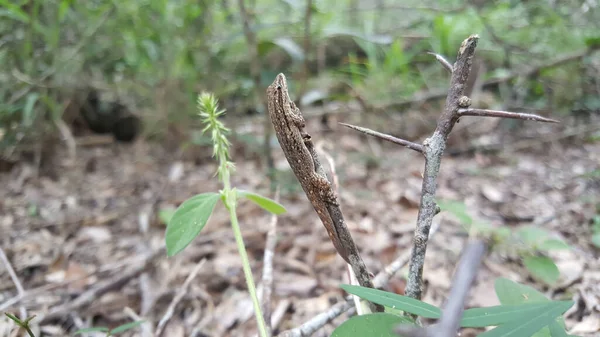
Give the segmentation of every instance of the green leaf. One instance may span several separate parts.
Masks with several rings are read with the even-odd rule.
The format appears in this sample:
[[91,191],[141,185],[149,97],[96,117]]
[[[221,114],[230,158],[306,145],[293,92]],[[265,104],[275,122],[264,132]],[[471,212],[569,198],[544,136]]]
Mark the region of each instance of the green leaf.
[[175,209],[168,208],[166,209],[161,209],[159,212],[159,218],[161,222],[162,223],[166,225],[170,224],[169,223],[176,211]]
[[527,244],[532,247],[537,247],[538,244],[546,240],[548,236],[548,232],[536,226],[525,226],[517,231],[517,235]]
[[521,319],[524,315],[528,315],[543,308],[554,305],[553,302],[545,302],[541,303],[529,303],[513,305],[503,305],[481,308],[473,308],[464,311],[464,314],[460,324],[461,327],[478,327],[497,326]]
[[0,0],[0,7],[4,7],[0,11],[0,17],[6,16],[7,17],[20,21],[24,23],[29,23],[30,19],[28,14],[24,11],[17,5],[13,3],[13,1]]
[[273,200],[257,194],[252,192],[241,190],[237,190],[238,196],[247,198],[248,199],[267,211],[277,215],[285,213],[286,209],[282,205],[277,202]]
[[525,303],[531,303],[548,302],[550,300],[537,290],[527,285],[522,285],[505,278],[498,278],[495,282],[495,291],[500,302],[504,305],[511,305]]
[[144,320],[139,320],[141,321],[136,321],[124,324],[119,326],[115,328],[110,331],[113,334],[123,332],[141,325],[141,324],[145,322]]
[[[530,286],[519,284],[505,278],[498,278],[495,283],[495,290],[499,300],[504,305],[509,305],[525,303],[537,303],[550,302],[550,300],[540,292]],[[550,333],[548,328],[544,328],[535,335],[536,337],[549,336]],[[562,317],[557,321],[564,326],[564,321]]]
[[206,224],[212,213],[217,202],[220,198],[220,194],[212,192],[197,195],[183,202],[177,209],[173,215],[166,230],[166,243],[168,256],[172,256],[178,253],[183,249],[196,237]]
[[400,295],[375,289],[343,284],[340,287],[349,293],[371,302],[395,309],[399,309],[422,317],[438,319],[441,315],[441,310],[433,305],[405,296]]
[[569,337],[570,335],[566,332],[564,327],[559,324],[559,323],[555,321],[549,325],[549,328],[551,337]]
[[524,258],[524,264],[528,271],[536,278],[550,285],[553,285],[559,279],[560,275],[558,268],[551,258],[543,256],[528,256]]
[[331,337],[345,337],[366,336],[389,337],[399,337],[393,330],[398,324],[410,324],[410,320],[405,317],[398,316],[386,313],[374,313],[372,314],[362,315],[353,317],[343,323],[334,330]]
[[588,48],[599,48],[600,46],[600,36],[593,36],[595,37],[591,37],[585,38],[585,43]]
[[518,321],[505,324],[483,333],[478,336],[480,337],[527,337],[531,336],[543,328],[554,322],[556,318],[560,316],[575,303],[572,301],[561,301],[559,302],[552,302],[553,305],[546,307],[531,314],[525,315]]
[[462,224],[468,227],[472,224],[473,220],[468,214],[466,205],[464,203],[450,200],[438,200],[437,203],[441,211],[447,211],[454,215]]
[[600,232],[598,233],[593,234],[591,241],[596,247],[600,248]]
[[106,332],[110,331],[108,328],[104,327],[92,327],[90,328],[86,328],[80,329],[75,332],[75,335],[83,333],[92,332]]
[[39,97],[39,95],[36,91],[27,95],[26,101],[25,105],[23,109],[22,122],[24,126],[28,127],[32,125],[35,119],[35,112],[34,107]]
[[567,243],[561,240],[557,239],[547,239],[536,247],[540,250],[546,251],[555,250],[567,250],[571,248]]

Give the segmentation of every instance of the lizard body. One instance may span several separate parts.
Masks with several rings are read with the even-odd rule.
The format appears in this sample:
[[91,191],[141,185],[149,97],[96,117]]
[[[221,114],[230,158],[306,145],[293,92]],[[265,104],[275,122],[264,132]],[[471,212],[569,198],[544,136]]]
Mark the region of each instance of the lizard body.
[[[325,227],[332,242],[338,253],[347,263],[351,263],[346,245],[342,241],[344,237],[337,228],[346,225],[343,221],[335,193],[319,161],[310,136],[305,130],[305,121],[301,113],[289,96],[286,79],[283,74],[279,74],[271,85],[267,88],[268,106],[269,115],[276,132],[278,140],[286,158],[307,196]],[[337,217],[332,217],[332,211]]]

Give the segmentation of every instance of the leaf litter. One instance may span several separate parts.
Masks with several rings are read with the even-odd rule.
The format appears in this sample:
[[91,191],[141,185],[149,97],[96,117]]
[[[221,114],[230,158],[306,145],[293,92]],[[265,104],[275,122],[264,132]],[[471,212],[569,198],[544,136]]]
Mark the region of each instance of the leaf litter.
[[[193,242],[179,254],[169,259],[163,250],[165,227],[158,212],[173,209],[195,194],[218,191],[219,186],[214,177],[215,163],[205,158],[200,164],[154,144],[140,142],[129,146],[114,144],[82,149],[76,163],[66,169],[59,159],[68,157],[59,150],[55,178],[30,174],[29,164],[23,162],[11,172],[0,174],[0,216],[1,244],[25,289],[25,297],[20,299],[5,269],[0,272],[0,303],[3,311],[16,312],[21,305],[42,319],[41,329],[49,336],[63,336],[73,332],[73,322],[89,322],[94,326],[116,326],[134,320],[127,307],[155,326],[195,264],[206,258],[205,265],[184,295],[165,331],[170,336],[256,336],[252,310],[226,211],[218,205],[207,226]],[[567,327],[582,336],[593,336],[600,328],[600,275],[599,250],[591,244],[591,221],[600,198],[600,180],[583,176],[600,166],[600,143],[556,142],[516,151],[444,157],[440,173],[437,198],[464,202],[470,215],[495,227],[507,227],[513,232],[524,225],[537,225],[571,245],[572,251],[551,254],[562,272],[558,286],[548,287],[531,279],[516,256],[500,251],[488,255],[469,298],[469,306],[486,306],[499,304],[493,292],[493,280],[501,275],[537,287],[549,296],[579,299],[566,318]],[[410,248],[418,208],[423,158],[409,151],[383,143],[362,141],[362,136],[340,127],[325,133],[313,132],[315,138],[327,143],[329,153],[333,155],[340,186],[340,198],[345,217],[369,269],[375,274],[395,257]],[[345,297],[338,284],[349,282],[343,260],[337,256],[313,209],[293,180],[285,180],[280,201],[289,212],[279,216],[274,264],[273,308],[283,303],[283,315],[277,323],[276,332],[295,327]],[[424,301],[441,306],[448,292],[454,270],[466,238],[462,224],[444,211],[433,220],[439,225],[426,253]],[[260,279],[269,215],[251,202],[240,202],[238,213],[256,281]],[[268,185],[256,158],[235,158],[238,173],[233,176],[234,186],[268,195]],[[115,280],[127,270],[148,264],[139,273],[98,293],[89,302],[61,316],[48,319],[42,317],[72,302],[104,281]],[[403,293],[405,268],[394,277],[385,290]],[[342,315],[313,336],[328,336],[349,314]],[[478,134],[469,127],[469,139],[460,139],[460,145],[475,141]],[[383,157],[371,159],[374,143]],[[121,335],[141,336],[139,328]],[[484,131],[488,139],[503,131]],[[278,161],[283,158],[279,148],[274,149]],[[311,131],[319,129],[316,124],[308,126]],[[0,331],[7,323],[0,320]]]

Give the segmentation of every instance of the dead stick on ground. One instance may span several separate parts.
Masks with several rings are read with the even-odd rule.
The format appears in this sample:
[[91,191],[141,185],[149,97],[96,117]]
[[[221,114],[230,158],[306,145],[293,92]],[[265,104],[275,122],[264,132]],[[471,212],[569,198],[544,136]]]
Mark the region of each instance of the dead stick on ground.
[[202,259],[194,268],[182,285],[179,289],[177,293],[173,298],[168,307],[166,311],[160,320],[157,326],[155,333],[155,337],[160,337],[164,329],[164,328],[175,312],[175,309],[177,305],[186,294],[191,283],[203,266],[207,259]]
[[[25,291],[9,260],[8,259],[3,249],[0,246],[0,258],[5,266],[17,290],[18,296],[25,297]],[[23,320],[27,319],[27,312],[24,306],[22,304],[19,308],[20,319]]]
[[[319,314],[306,322],[299,327],[283,332],[278,336],[282,337],[304,337],[309,336],[316,331],[351,308],[352,306],[352,297],[348,296],[346,301],[337,303],[325,312]],[[408,263],[410,256],[410,250],[408,250],[400,255],[382,271],[377,274],[373,280],[374,288],[380,288],[386,285],[392,276]],[[432,227],[430,234],[430,238],[434,235],[437,230],[437,227]]]
[[[268,335],[272,335],[271,312],[271,297],[273,285],[273,261],[277,240],[276,232],[277,222],[277,215],[273,214],[270,222],[266,240],[263,261],[262,290],[262,310],[265,321],[267,325],[267,331]],[[275,194],[275,201],[279,201],[279,190],[277,187]]]
[[46,323],[54,319],[57,319],[66,315],[70,312],[78,309],[90,303],[111,290],[120,288],[132,279],[138,276],[149,267],[157,256],[164,253],[164,249],[160,249],[155,252],[146,255],[142,264],[135,266],[111,279],[99,283],[93,288],[86,291],[72,301],[52,309],[48,314],[42,315],[40,323]]

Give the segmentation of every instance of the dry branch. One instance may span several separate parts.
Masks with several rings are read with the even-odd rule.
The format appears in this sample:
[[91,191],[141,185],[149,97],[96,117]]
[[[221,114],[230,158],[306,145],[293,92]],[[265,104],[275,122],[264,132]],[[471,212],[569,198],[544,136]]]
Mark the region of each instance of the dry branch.
[[450,63],[450,62],[446,60],[443,56],[432,52],[428,52],[428,54],[435,56],[436,60],[441,63],[442,66],[451,73],[453,72],[453,67]]
[[474,280],[486,250],[484,241],[473,241],[467,245],[463,252],[463,255],[456,270],[454,280],[449,297],[438,323],[425,328],[418,328],[411,325],[401,325],[395,331],[403,336],[410,337],[422,336],[425,337],[455,337],[459,328],[467,296]]
[[457,60],[454,65],[444,111],[438,121],[436,129],[431,137],[425,140],[424,144],[425,156],[425,168],[417,224],[414,235],[409,272],[406,290],[406,295],[419,300],[422,294],[422,275],[431,223],[436,213],[435,197],[437,185],[436,181],[447,139],[454,125],[459,118],[458,109],[464,104],[463,93],[468,77],[478,39],[478,35],[472,35],[463,42],[459,50]]
[[[553,68],[564,64],[570,62],[578,60],[590,54],[594,50],[590,48],[581,51],[565,54],[558,57],[545,63],[519,71],[513,71],[504,76],[495,78],[485,81],[482,85],[483,88],[490,87],[507,82],[519,77],[526,78],[531,76],[545,69]],[[440,99],[447,95],[447,90],[443,89],[436,89],[438,90],[425,91],[417,93],[411,98],[401,101],[391,103],[385,106],[377,106],[378,109],[390,109],[390,108],[406,106],[411,104],[433,100]]]
[[[0,258],[5,266],[7,271],[17,290],[18,296],[25,297],[25,291],[16,273],[4,251],[0,246]],[[19,308],[20,319],[23,320],[27,319],[27,312],[25,307],[22,304]]]
[[[276,232],[277,222],[277,215],[272,214],[267,235],[263,260],[262,291],[262,308],[263,316],[267,325],[267,331],[268,335],[272,335],[271,312],[271,297],[273,286],[273,257],[274,257],[277,240]],[[279,191],[277,188],[274,201],[279,201]]]
[[422,154],[424,153],[423,146],[419,144],[415,143],[382,133],[366,128],[352,125],[344,123],[338,123],[347,127],[372,136],[397,144],[418,152]]
[[86,291],[72,301],[57,307],[42,317],[40,323],[47,323],[54,319],[57,319],[64,316],[73,311],[75,311],[97,299],[104,294],[114,289],[118,289],[134,278],[138,276],[153,264],[153,262],[156,257],[164,253],[165,249],[160,249],[156,251],[148,254],[144,258],[143,263],[136,266],[131,267],[126,271],[109,280],[104,281],[97,284],[92,288]]
[[178,291],[170,303],[166,311],[163,316],[160,320],[157,326],[155,334],[156,337],[161,337],[164,328],[175,312],[175,309],[177,305],[186,294],[191,283],[206,262],[206,259],[202,259],[194,268],[180,287]]
[[457,113],[461,116],[467,116],[490,117],[494,117],[514,119],[528,120],[533,121],[553,123],[559,123],[559,121],[539,116],[534,114],[524,113],[519,113],[504,111],[484,109],[460,109]]

